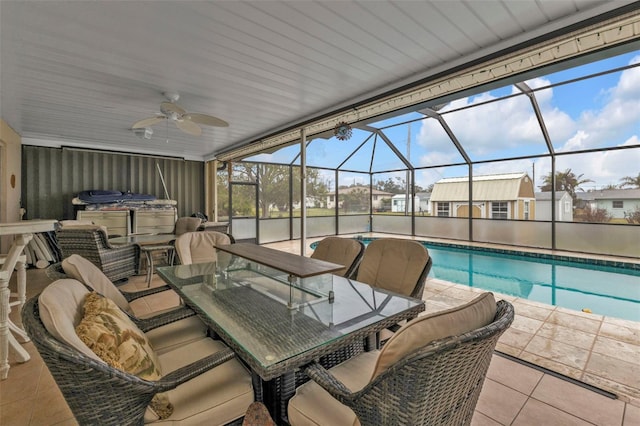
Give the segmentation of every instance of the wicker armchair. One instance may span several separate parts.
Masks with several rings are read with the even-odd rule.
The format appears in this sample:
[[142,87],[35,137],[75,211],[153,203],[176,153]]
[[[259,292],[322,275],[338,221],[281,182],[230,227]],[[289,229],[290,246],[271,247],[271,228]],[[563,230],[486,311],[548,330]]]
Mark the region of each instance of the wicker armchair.
[[64,259],[73,254],[77,254],[87,259],[103,271],[112,282],[116,282],[134,275],[138,274],[138,269],[140,253],[138,246],[134,244],[122,246],[112,246],[109,242],[106,227],[92,225],[86,226],[64,226],[57,230],[56,236]]
[[322,260],[343,265],[346,267],[334,274],[346,277],[350,277],[353,274],[362,258],[365,248],[364,244],[360,241],[351,238],[327,237],[318,242],[314,251],[310,257],[316,259]]
[[[289,419],[291,423],[347,425],[359,424],[366,425],[466,425],[470,424],[498,338],[512,323],[514,316],[513,305],[503,300],[494,305],[495,317],[486,325],[442,338],[442,331],[435,331],[435,339],[416,346],[406,345],[398,359],[384,364],[381,356],[393,343],[395,347],[386,351],[387,356],[397,350],[399,346],[390,340],[382,351],[366,352],[328,371],[318,363],[311,364],[304,371],[313,380],[299,388],[289,404]],[[407,332],[429,316],[416,318],[402,329]],[[422,329],[414,331],[413,340],[424,339]],[[460,322],[459,318],[447,318],[451,325]],[[396,343],[404,338],[399,332],[394,335]]]
[[[194,311],[184,305],[180,304],[170,308],[151,312],[140,316],[135,315],[124,292],[120,291],[95,265],[78,255],[71,255],[62,262],[63,269],[67,276],[83,283],[86,287],[99,293],[115,302],[122,311],[126,313],[136,326],[143,330],[147,330],[147,336],[156,351],[160,353],[179,345],[200,339],[207,335],[208,327],[196,316]],[[165,291],[172,291],[164,287]],[[144,290],[138,294],[145,294]]]
[[[94,356],[90,356],[72,344],[53,335],[45,326],[41,317],[40,296],[36,296],[26,303],[22,312],[23,325],[49,370],[79,424],[120,425],[141,425],[149,422],[145,417],[146,409],[154,395],[159,392],[166,392],[174,407],[173,415],[163,421],[173,424],[239,424],[248,406],[253,402],[252,379],[248,371],[236,360],[234,352],[219,342],[207,338],[191,343],[159,356],[165,374],[157,381],[146,380],[112,367]],[[83,299],[77,292],[79,283],[74,280],[61,280],[51,284],[44,292],[54,289],[67,299]],[[59,308],[56,322],[72,322],[73,328],[81,313],[65,314]]]

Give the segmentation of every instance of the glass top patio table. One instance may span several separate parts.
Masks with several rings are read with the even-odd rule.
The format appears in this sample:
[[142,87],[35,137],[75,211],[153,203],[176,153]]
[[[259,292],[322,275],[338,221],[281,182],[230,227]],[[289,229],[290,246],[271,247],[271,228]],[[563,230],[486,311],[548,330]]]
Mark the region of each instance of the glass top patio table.
[[293,371],[311,361],[410,317],[424,310],[424,301],[371,287],[366,284],[329,274],[323,274],[291,281],[288,273],[257,262],[218,250],[218,262],[157,268],[158,274],[173,287],[188,305],[265,381]]

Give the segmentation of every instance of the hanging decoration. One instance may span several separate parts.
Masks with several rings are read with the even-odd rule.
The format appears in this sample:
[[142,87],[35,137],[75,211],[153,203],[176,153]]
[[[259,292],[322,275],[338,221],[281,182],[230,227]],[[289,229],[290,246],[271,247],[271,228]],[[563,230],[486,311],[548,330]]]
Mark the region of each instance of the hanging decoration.
[[352,135],[352,129],[350,125],[348,123],[344,122],[340,122],[335,126],[334,130],[334,134],[337,139],[342,141],[350,139]]

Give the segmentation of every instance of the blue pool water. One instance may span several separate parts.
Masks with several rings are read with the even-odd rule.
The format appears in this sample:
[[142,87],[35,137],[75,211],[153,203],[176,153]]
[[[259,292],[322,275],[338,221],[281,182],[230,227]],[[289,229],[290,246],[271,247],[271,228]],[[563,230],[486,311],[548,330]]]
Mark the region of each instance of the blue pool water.
[[[610,262],[601,262],[595,264],[569,261],[562,257],[547,255],[535,256],[527,253],[509,254],[482,248],[467,248],[437,243],[421,242],[429,251],[434,263],[428,276],[451,282],[576,310],[589,309],[593,313],[635,321],[640,321],[640,269],[637,265],[620,263],[613,267]],[[372,239],[362,239],[365,244]]]

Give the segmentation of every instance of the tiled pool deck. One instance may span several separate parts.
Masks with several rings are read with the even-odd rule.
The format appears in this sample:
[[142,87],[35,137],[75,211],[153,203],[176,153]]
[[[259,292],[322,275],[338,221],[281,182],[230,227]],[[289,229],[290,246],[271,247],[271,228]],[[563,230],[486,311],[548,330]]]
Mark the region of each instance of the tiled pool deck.
[[[502,336],[497,346],[498,351],[614,394],[621,400],[640,408],[640,323],[576,311],[497,293],[496,297],[510,301],[515,307],[516,317],[513,324]],[[428,279],[423,297],[426,302],[426,313],[442,310],[471,300],[481,290],[436,279]],[[300,240],[268,244],[268,246],[295,253],[300,253]],[[607,255],[593,258],[615,261],[621,260]],[[370,233],[362,236],[376,238],[390,235]],[[481,247],[505,248],[494,244],[474,244]],[[307,245],[315,241],[320,238],[308,238]],[[542,251],[547,254],[557,254],[560,252]],[[563,252],[559,253],[570,257],[575,255]],[[518,251],[533,251],[519,247]],[[636,262],[625,258],[624,262]],[[412,237],[394,236],[402,239]],[[417,237],[420,241],[428,239]]]

